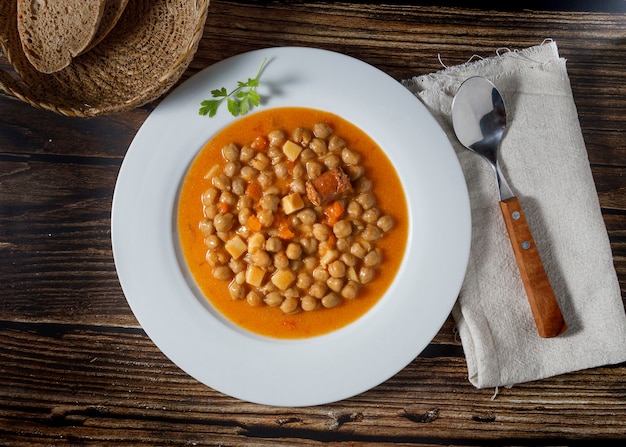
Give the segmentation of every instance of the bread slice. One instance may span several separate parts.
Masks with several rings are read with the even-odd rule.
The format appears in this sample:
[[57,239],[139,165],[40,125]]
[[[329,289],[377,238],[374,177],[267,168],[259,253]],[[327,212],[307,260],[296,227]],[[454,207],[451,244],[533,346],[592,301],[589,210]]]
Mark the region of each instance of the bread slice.
[[23,49],[27,58],[36,69],[44,73],[50,73],[58,71],[69,65],[74,57],[82,51],[90,44],[99,28],[104,11],[104,7],[107,0],[17,0],[18,24],[18,31]]
[[95,46],[107,36],[109,32],[113,29],[122,15],[127,5],[128,0],[106,0],[104,10],[104,12],[97,31],[93,39],[90,43],[80,54],[87,52]]

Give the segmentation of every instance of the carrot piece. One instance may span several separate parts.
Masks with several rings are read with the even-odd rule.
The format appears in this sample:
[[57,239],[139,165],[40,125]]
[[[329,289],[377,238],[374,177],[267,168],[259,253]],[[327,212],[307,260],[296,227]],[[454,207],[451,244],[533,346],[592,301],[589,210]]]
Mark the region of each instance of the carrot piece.
[[295,235],[287,221],[284,221],[280,223],[279,227],[278,236],[279,238],[284,240],[288,240],[292,239]]
[[219,212],[224,213],[228,213],[229,209],[229,205],[227,203],[223,202],[218,202],[218,205],[217,205]]
[[247,185],[246,190],[246,195],[256,202],[257,201],[262,197],[263,193],[263,189],[261,185],[258,181],[252,181]]
[[342,218],[344,212],[344,208],[343,204],[339,201],[334,201],[323,209],[323,213],[325,217],[324,221],[327,225],[332,226]]
[[253,215],[250,215],[246,223],[246,227],[251,231],[258,232],[262,229],[262,225],[260,221],[257,216],[252,214]]

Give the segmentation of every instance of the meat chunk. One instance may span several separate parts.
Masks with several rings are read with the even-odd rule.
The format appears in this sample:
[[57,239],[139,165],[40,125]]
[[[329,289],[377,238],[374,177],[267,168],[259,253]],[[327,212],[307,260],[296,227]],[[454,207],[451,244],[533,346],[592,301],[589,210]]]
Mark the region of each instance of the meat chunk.
[[306,190],[307,196],[311,203],[316,206],[320,206],[337,199],[346,197],[352,193],[352,187],[349,176],[340,168],[334,168],[322,174],[306,183]]

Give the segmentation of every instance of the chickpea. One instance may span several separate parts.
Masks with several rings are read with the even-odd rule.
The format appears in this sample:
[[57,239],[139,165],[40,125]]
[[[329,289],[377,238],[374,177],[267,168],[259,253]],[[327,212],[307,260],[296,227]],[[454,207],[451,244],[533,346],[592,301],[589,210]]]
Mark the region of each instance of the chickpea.
[[329,124],[325,123],[317,123],[313,125],[313,132],[315,136],[322,139],[326,139],[327,138],[332,134],[333,130],[332,128]]
[[381,251],[374,250],[375,251],[371,251],[364,257],[363,261],[363,265],[374,268],[381,264],[382,256],[380,252]]
[[259,201],[259,205],[260,205],[262,209],[266,210],[277,211],[280,200],[277,195],[271,194],[267,194],[269,195],[264,195]]
[[263,188],[267,188],[275,183],[276,178],[274,173],[270,171],[263,171],[261,172],[260,172],[257,179]]
[[323,298],[327,291],[327,286],[326,282],[318,281],[317,281],[308,289],[308,294],[314,297],[319,299]]
[[374,195],[370,192],[363,192],[356,197],[356,201],[366,210],[371,208],[376,205],[376,201]]
[[220,193],[219,203],[228,205],[228,208],[235,206],[238,200],[238,198],[236,195],[229,191],[222,191],[221,195]]
[[204,191],[201,199],[203,204],[207,206],[216,204],[219,198],[220,192],[217,188],[213,187],[210,187]]
[[317,218],[317,216],[314,210],[310,208],[305,208],[297,213],[296,215],[302,224],[307,225],[312,225],[316,222]]
[[331,308],[335,307],[341,303],[341,299],[336,293],[332,292],[323,297],[321,300],[322,305],[326,308]]
[[313,225],[313,229],[312,233],[315,238],[319,241],[323,241],[327,240],[330,235],[330,231],[329,227],[324,224],[320,223],[317,223]]
[[268,157],[270,157],[273,165],[280,161],[284,158],[284,153],[280,147],[274,146],[270,146],[270,147],[267,152]]
[[231,144],[228,144],[222,148],[222,155],[224,159],[225,160],[229,162],[234,162],[239,160],[240,154],[240,150],[238,146],[233,143],[229,143]]
[[245,282],[245,271],[243,271],[236,274],[234,280],[237,284],[243,285]]
[[327,281],[330,276],[328,272],[324,267],[320,266],[318,266],[313,270],[312,275],[315,280],[320,281]]
[[377,207],[373,207],[363,212],[362,219],[366,222],[370,224],[375,224],[379,218],[380,216],[380,211]]
[[383,236],[382,231],[376,226],[371,224],[367,224],[366,228],[364,230],[361,234],[362,238],[367,241],[372,242],[370,241],[375,241],[379,239]]
[[273,258],[274,265],[277,269],[281,270],[286,269],[289,267],[289,260],[284,252],[280,252],[275,254]]
[[340,293],[343,298],[351,300],[357,297],[359,290],[359,284],[356,282],[351,280],[347,282],[347,283],[343,288]]
[[328,151],[328,149],[327,144],[325,140],[320,138],[315,138],[310,142],[309,147],[317,156],[321,156],[325,155]]
[[204,206],[203,209],[203,215],[208,219],[213,220],[218,213],[218,209],[216,205],[210,205],[208,206]]
[[310,160],[308,161],[307,161],[305,165],[307,173],[307,175],[309,179],[313,179],[318,177],[323,173],[324,169],[322,164],[316,161]]
[[367,254],[367,250],[366,249],[361,243],[357,242],[356,242],[351,246],[350,250],[350,253],[357,258],[362,259]]
[[357,219],[361,218],[363,212],[363,208],[362,207],[359,203],[354,200],[351,200],[348,204],[346,210],[348,216],[353,219]]
[[316,158],[316,154],[313,150],[309,148],[305,148],[300,154],[300,160],[304,162]]
[[240,174],[242,178],[246,181],[250,181],[257,177],[258,171],[254,168],[250,166],[243,166],[240,171]]
[[263,170],[267,169],[270,164],[270,160],[268,156],[264,153],[262,152],[258,152],[253,159],[249,162],[252,167],[259,171],[263,171]]
[[334,261],[328,265],[328,272],[332,277],[337,278],[341,278],[345,276],[346,272],[346,267],[344,263],[340,260],[335,260],[337,261]]
[[304,311],[311,311],[315,310],[319,307],[320,303],[319,300],[309,295],[304,295],[306,296],[302,297],[300,305]]
[[274,169],[275,171],[276,177],[282,179],[286,179],[289,175],[289,168],[287,163],[282,161],[276,165]]
[[280,306],[280,309],[284,312],[282,313],[288,314],[293,313],[297,311],[300,303],[300,299],[293,297],[289,297],[291,298],[286,298]]
[[291,242],[293,243],[289,243],[286,249],[286,255],[288,259],[294,260],[299,259],[302,254],[302,247],[299,243]]
[[344,163],[348,165],[355,165],[359,163],[360,161],[360,155],[357,153],[347,148],[343,148],[341,152],[341,158]]
[[296,162],[293,166],[291,174],[294,179],[304,179],[306,175],[306,168],[304,164],[300,162]]
[[303,259],[303,264],[305,268],[309,271],[313,271],[317,266],[318,268],[318,260],[317,256],[308,256]]
[[264,301],[259,293],[255,291],[250,291],[246,296],[246,300],[249,305],[254,307],[258,307],[262,305]]
[[262,268],[266,268],[270,266],[271,262],[271,258],[269,254],[264,250],[259,250],[252,254],[252,263],[257,266]]
[[199,224],[199,228],[205,237],[214,233],[215,231],[214,225],[212,220],[208,219],[203,219]]
[[240,155],[239,157],[241,162],[245,163],[249,162],[253,159],[256,154],[256,151],[251,147],[247,145],[244,145],[240,150]]
[[344,139],[336,135],[333,135],[329,137],[328,142],[328,146],[329,150],[334,152],[342,150],[346,145],[346,143]]
[[294,132],[292,137],[295,142],[305,147],[309,144],[313,137],[313,133],[309,129],[303,128],[297,128]]
[[249,217],[253,214],[251,210],[248,208],[243,208],[239,210],[238,216],[238,220],[240,225],[244,226],[247,224]]
[[333,154],[326,156],[323,160],[323,162],[327,169],[330,170],[341,166],[341,160],[339,156]]
[[229,266],[227,265],[222,265],[215,267],[212,271],[213,276],[217,279],[220,280],[229,280],[233,277],[233,273]]
[[286,139],[286,137],[285,133],[281,130],[273,130],[268,133],[268,139],[270,146],[281,146],[285,143]]
[[274,214],[271,210],[267,209],[263,209],[257,213],[257,218],[258,216],[259,221],[263,227],[270,227],[272,224],[274,220]]
[[314,281],[312,277],[309,273],[305,272],[300,272],[297,276],[296,282],[296,286],[301,289],[305,290],[311,287]]
[[340,292],[342,289],[344,284],[344,280],[342,278],[332,277],[327,280],[327,284],[329,288],[330,289],[335,292]]
[[383,232],[387,232],[391,230],[395,224],[393,217],[389,215],[385,215],[381,217],[380,217],[377,222],[376,224]]
[[357,259],[353,254],[349,253],[344,253],[340,256],[340,260],[347,266],[345,267],[353,267],[356,265]]
[[320,261],[320,265],[325,266],[327,266],[339,258],[340,254],[341,253],[337,250],[329,249],[321,256]]
[[254,202],[252,198],[246,195],[241,195],[238,199],[236,206],[236,208],[240,211],[247,208],[249,209],[253,207],[254,206]]
[[208,249],[213,250],[218,248],[222,246],[222,242],[221,241],[216,234],[211,234],[204,239],[205,244]]
[[234,215],[231,213],[227,213],[223,214],[221,213],[216,215],[214,221],[215,230],[219,232],[225,232],[229,231],[232,227],[234,223]]
[[371,281],[374,277],[375,272],[373,268],[369,267],[363,267],[359,270],[358,274],[359,280],[361,284],[365,284]]
[[246,270],[247,266],[246,262],[242,259],[241,258],[237,259],[231,257],[231,258],[228,262],[228,264],[232,271],[236,274],[240,272]]
[[230,178],[228,177],[224,174],[218,174],[211,179],[212,183],[213,186],[218,189],[223,191],[228,190],[230,190],[231,182]]
[[333,231],[334,235],[338,238],[345,238],[349,236],[352,232],[352,223],[348,220],[340,220],[333,225]]
[[371,192],[372,188],[372,181],[369,179],[365,177],[361,177],[355,182],[354,187],[355,192],[358,194]]
[[[348,237],[341,238],[337,239],[336,244],[336,248],[341,252],[348,252],[352,243],[352,238],[348,236]],[[357,228],[356,225],[355,228]]]
[[237,177],[231,180],[231,192],[237,196],[242,196],[245,192],[245,182],[242,177]]
[[293,180],[290,184],[290,190],[295,193],[299,193],[301,195],[305,195],[306,193],[306,185],[304,180],[299,178]]
[[309,237],[311,238],[303,238],[300,242],[303,248],[304,253],[308,255],[315,254],[318,250],[318,240],[313,237]]
[[268,238],[266,243],[265,245],[265,249],[269,252],[276,253],[281,251],[282,249],[282,242],[280,238],[272,236],[272,237]]
[[235,176],[240,172],[241,166],[238,162],[228,162],[224,167],[224,173],[227,177],[231,178]]
[[243,284],[239,284],[234,280],[229,283],[228,290],[232,299],[237,300],[242,299],[246,296],[246,291],[245,286],[241,285]]
[[353,182],[354,181],[358,179],[364,174],[365,170],[365,168],[361,165],[349,165],[344,167],[344,170]]
[[284,299],[280,293],[276,291],[272,291],[267,294],[266,295],[263,301],[270,307],[278,307],[283,303]]
[[248,242],[248,246],[247,251],[250,253],[254,253],[259,250],[263,248],[265,245],[265,238],[263,234],[261,233],[255,233],[249,237]]

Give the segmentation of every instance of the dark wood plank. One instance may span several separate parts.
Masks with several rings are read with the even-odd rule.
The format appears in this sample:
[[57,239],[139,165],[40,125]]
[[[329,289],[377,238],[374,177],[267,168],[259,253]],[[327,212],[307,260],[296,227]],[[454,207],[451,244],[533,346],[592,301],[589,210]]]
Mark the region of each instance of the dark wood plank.
[[29,437],[33,445],[45,445],[61,440],[68,443],[91,442],[101,445],[135,445],[180,443],[194,439],[200,445],[228,444],[253,439],[261,445],[275,437],[305,445],[354,441],[360,445],[441,443],[446,440],[463,445],[463,439],[482,445],[524,438],[556,443],[585,439],[616,440],[623,436],[623,422],[626,417],[626,388],[623,382],[626,366],[600,368],[501,390],[477,390],[467,384],[463,357],[459,349],[430,348],[394,377],[374,389],[338,403],[309,408],[281,408],[245,403],[221,394],[187,376],[162,355],[141,330],[83,327],[66,325],[12,323],[0,328],[0,435],[4,441]]
[[[619,445],[626,435],[626,364],[590,369],[503,390],[478,390],[469,385],[462,349],[450,317],[430,346],[414,361],[390,380],[367,392],[338,403],[309,408],[277,408],[245,403],[221,394],[195,381],[172,364],[143,333],[126,303],[115,272],[110,239],[110,213],[114,185],[123,157],[138,128],[159,101],[123,114],[91,119],[67,118],[33,108],[0,94],[0,407],[0,444],[15,446],[73,445],[133,446],[146,445],[365,445],[567,445],[578,444]],[[341,52],[362,59],[400,80],[468,61],[473,54],[484,57],[541,43],[545,38],[555,39],[567,66],[623,297],[626,293],[626,147],[624,136],[626,125],[626,45],[626,12],[557,12],[535,6],[503,5],[487,13],[453,3],[421,2],[422,7],[399,1],[392,5],[290,1],[286,2],[213,0],[199,51],[181,82],[211,64],[235,54],[264,47],[292,45],[313,46]],[[595,2],[596,10],[611,7]],[[7,68],[6,60],[0,56],[0,67]]]

